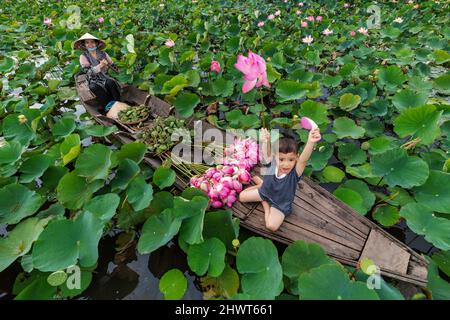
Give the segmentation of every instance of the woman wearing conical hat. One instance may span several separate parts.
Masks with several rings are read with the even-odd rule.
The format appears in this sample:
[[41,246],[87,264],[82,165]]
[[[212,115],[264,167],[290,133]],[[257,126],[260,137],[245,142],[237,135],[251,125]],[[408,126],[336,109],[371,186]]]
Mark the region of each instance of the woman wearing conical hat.
[[107,74],[108,69],[111,68],[115,71],[118,71],[117,67],[106,52],[101,50],[106,46],[104,41],[88,33],[87,33],[74,42],[74,48],[85,51],[80,55],[80,63],[87,76],[89,83],[89,88],[96,96],[99,103],[99,111],[105,114],[115,102],[121,100],[120,86],[118,82]]

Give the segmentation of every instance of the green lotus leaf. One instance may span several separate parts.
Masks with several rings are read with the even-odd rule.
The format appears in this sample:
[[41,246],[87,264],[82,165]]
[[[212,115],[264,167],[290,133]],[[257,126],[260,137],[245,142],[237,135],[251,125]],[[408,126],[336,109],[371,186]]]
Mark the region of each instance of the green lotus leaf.
[[176,178],[176,176],[175,171],[169,168],[162,167],[158,167],[155,172],[153,176],[153,183],[157,185],[160,189],[163,189],[170,186],[175,182]]
[[0,223],[15,224],[22,220],[24,218],[34,214],[41,206],[45,202],[45,198],[34,191],[29,190],[27,187],[19,184],[9,184],[0,189],[0,210]]
[[51,273],[47,278],[47,282],[52,286],[56,286],[54,287],[61,285],[65,283],[67,279],[67,275],[65,271],[61,270]]
[[269,240],[257,237],[251,237],[242,243],[237,254],[236,261],[238,272],[242,274],[241,283],[243,293],[262,299],[272,299],[281,293],[282,289],[282,269],[278,257],[277,250],[273,243]]
[[298,294],[298,282],[297,280],[300,275],[324,264],[335,263],[332,259],[328,257],[323,249],[318,244],[312,243],[308,243],[302,240],[298,240],[288,246],[285,250],[282,256],[282,264],[283,274],[288,277],[293,285],[289,290],[294,294]]
[[76,264],[78,260],[82,267],[89,267],[95,264],[98,258],[98,244],[103,232],[103,222],[86,210],[74,220],[68,220],[64,219],[51,221],[45,229],[40,235],[33,248],[32,254],[33,256],[33,264],[35,268],[41,271],[55,271],[64,269]]
[[119,162],[119,164],[116,175],[111,183],[111,191],[121,190],[125,190],[128,186],[131,181],[139,174],[140,169],[136,162],[130,159],[126,158]]
[[[120,150],[116,151],[115,154],[115,159],[119,162],[125,159],[129,159],[134,161],[135,163],[139,164],[142,160],[143,159],[147,149],[147,147],[144,143],[136,141],[121,146]],[[113,165],[114,167],[114,162]]]
[[27,121],[23,123],[20,122],[18,118],[22,114],[14,113],[6,116],[2,121],[2,129],[4,138],[9,141],[14,140],[18,142],[23,145],[27,145],[35,136],[35,134],[30,126],[32,119],[29,114],[24,114],[27,119]]
[[392,145],[393,138],[386,136],[379,136],[381,137],[374,138],[368,141],[369,146],[368,151],[371,155],[375,155],[378,154],[383,153],[386,151],[394,148],[393,143]]
[[178,95],[174,103],[174,105],[179,114],[184,118],[187,118],[191,116],[194,112],[195,107],[200,103],[200,99],[196,94],[187,92],[183,92]]
[[336,133],[336,134],[339,139],[346,137],[350,137],[356,139],[363,137],[365,132],[365,129],[356,125],[354,121],[346,117],[339,117],[334,120],[333,128],[333,132]]
[[440,251],[433,254],[432,259],[433,261],[439,268],[441,270],[448,276],[450,276],[450,251]]
[[77,158],[80,153],[81,150],[80,137],[78,134],[72,134],[68,136],[67,136],[61,144],[60,147],[60,152],[63,159],[63,164],[65,165]]
[[422,144],[429,144],[433,142],[440,132],[438,124],[443,111],[437,111],[434,105],[427,105],[419,107],[406,109],[394,121],[394,131],[402,138],[410,135],[414,138],[420,138]]
[[57,291],[57,287],[52,287],[47,281],[48,273],[44,273],[34,270],[27,277],[23,274],[19,274],[14,284],[13,293],[16,295],[15,300],[50,300],[55,298]]
[[214,297],[223,297],[228,299],[237,294],[239,287],[240,282],[238,273],[232,268],[227,264],[226,264],[225,268],[220,276],[214,277],[208,276],[201,278],[201,283],[203,287],[210,287],[214,293]]
[[439,275],[438,269],[436,265],[433,261],[430,261],[428,267],[427,284],[427,288],[431,291],[433,300],[450,300],[450,284],[446,280],[442,279]]
[[190,245],[187,254],[187,258],[188,264],[191,270],[199,276],[203,276],[207,272],[209,277],[217,277],[221,275],[225,267],[225,260],[226,248],[222,241],[216,238],[210,238],[199,244]]
[[323,169],[327,165],[328,161],[331,157],[333,154],[333,145],[325,142],[319,142],[316,147],[316,149],[312,154],[309,160],[308,164],[312,166],[313,170],[314,170],[318,171]]
[[364,212],[359,212],[364,214],[367,212],[371,209],[375,202],[375,196],[369,189],[366,183],[362,181],[353,179],[349,179],[351,180],[348,180],[343,184],[340,186],[342,187],[350,189],[356,192],[360,195],[363,200],[363,206],[365,210]]
[[356,145],[352,143],[343,143],[339,145],[338,150],[338,158],[347,166],[357,165],[366,162],[367,157],[365,152]]
[[150,216],[147,220],[143,226],[141,231],[141,235],[138,242],[137,248],[139,253],[143,254],[150,253],[163,246],[173,238],[178,232],[181,225],[181,220],[175,218],[171,208],[165,209],[162,213],[155,215]]
[[364,206],[364,200],[360,194],[358,192],[348,188],[342,187],[338,187],[333,193],[336,197],[351,207],[356,211],[362,215],[363,215],[367,212]]
[[84,205],[83,209],[88,211],[95,215],[100,220],[105,223],[109,221],[115,214],[120,202],[120,198],[117,194],[113,193],[101,194],[103,195],[96,196],[90,200]]
[[153,189],[150,183],[149,185],[142,176],[138,176],[131,181],[127,189],[126,196],[127,194],[127,200],[132,206],[135,211],[138,211],[148,207],[153,198]]
[[10,164],[15,162],[20,158],[22,153],[25,149],[25,148],[20,142],[16,141],[12,140],[14,141],[6,141],[3,145],[0,141],[0,165],[5,164]]
[[328,264],[324,264],[300,275],[298,282],[300,297],[303,300],[379,300],[377,293],[373,290],[369,289],[365,282],[355,281],[350,280],[348,275],[344,268],[338,265]]
[[233,218],[232,213],[228,210],[218,210],[216,211],[208,212],[205,216],[204,220],[203,233],[203,238],[208,239],[214,237],[220,239],[230,251],[233,249],[232,241],[238,237],[239,233],[239,219]]
[[321,125],[329,122],[328,117],[328,110],[326,106],[327,105],[310,100],[305,100],[301,105],[299,111],[299,116],[302,117],[307,117],[313,120],[316,124]]
[[417,107],[421,106],[425,104],[428,98],[428,94],[426,93],[415,93],[414,91],[407,89],[399,91],[395,94],[392,100],[392,101],[394,105],[399,111],[403,111],[405,109],[413,107]]
[[361,102],[361,98],[359,95],[355,95],[351,93],[344,93],[340,98],[339,102],[339,106],[342,110],[349,111],[350,111],[358,107],[358,106]]
[[180,91],[187,86],[188,86],[188,81],[185,77],[185,76],[180,74],[173,77],[168,81],[165,82],[162,88],[161,93],[163,94],[167,94],[170,96],[174,96]]
[[283,102],[287,101],[296,100],[301,98],[305,96],[308,92],[308,90],[303,87],[299,82],[288,80],[280,80],[277,85],[276,89],[276,93],[279,98],[278,99],[279,102]]
[[181,271],[177,269],[171,269],[164,274],[161,278],[159,285],[159,290],[164,294],[164,299],[169,300],[178,300],[182,298],[185,294],[188,285],[187,280]]
[[399,222],[400,218],[400,216],[399,212],[397,208],[389,205],[386,206],[378,207],[373,214],[373,218],[382,225],[386,227],[389,227],[394,225]]
[[441,171],[431,170],[428,178],[424,184],[419,187],[413,189],[416,200],[421,204],[427,207],[431,210],[444,213],[450,213],[450,188],[447,187],[450,185],[450,173],[446,173]]
[[401,69],[395,66],[391,66],[384,68],[380,71],[378,79],[378,83],[381,87],[385,87],[389,90],[392,90],[399,86],[405,82],[407,78],[406,77],[403,73]]
[[64,118],[59,119],[54,125],[51,130],[54,137],[56,138],[61,137],[65,137],[72,133],[75,130],[76,126],[75,120],[71,118],[67,117],[62,117]]
[[37,239],[48,223],[48,219],[40,219],[33,217],[19,223],[13,230],[9,232],[6,238],[0,239],[0,272],[4,270],[19,257],[23,256],[28,253],[32,245]]
[[79,156],[76,161],[75,166],[77,174],[81,177],[87,178],[88,183],[98,179],[104,180],[108,177],[109,171],[111,164],[111,160],[110,160],[112,152],[107,146],[100,144],[93,144],[84,149],[83,151]]
[[385,130],[385,128],[383,122],[378,120],[379,119],[373,119],[368,121],[364,120],[360,122],[362,126],[365,130],[365,136],[368,137],[372,138],[377,137],[383,134]]
[[448,73],[446,74],[441,76],[434,79],[433,81],[434,87],[442,93],[447,94],[450,92],[450,73]]
[[57,198],[60,203],[69,209],[78,209],[82,207],[86,202],[90,200],[94,192],[100,189],[103,185],[103,180],[96,180],[89,184],[84,178],[78,176],[76,172],[73,171],[66,174],[60,179],[56,189],[57,193]]
[[[405,297],[403,297],[402,293],[395,287],[386,282],[382,277],[378,277],[376,281],[379,281],[379,287],[375,286],[373,290],[374,291],[376,292],[380,299],[381,300],[405,300]],[[369,280],[369,275],[366,274],[358,270],[358,271],[355,272],[355,276],[358,281],[363,283],[367,283],[368,278]]]
[[115,125],[111,126],[98,125],[94,124],[85,127],[80,130],[86,135],[89,136],[100,137],[104,137],[108,136],[113,133],[118,131],[118,129]]
[[329,182],[340,183],[345,176],[345,172],[338,168],[333,166],[326,166],[322,172],[322,175],[326,182]]
[[212,82],[212,88],[214,95],[222,97],[228,97],[232,95],[234,89],[234,85],[233,81],[227,80],[223,78],[220,78]]
[[2,73],[6,73],[10,71],[14,68],[15,64],[15,60],[10,57],[4,57],[0,62],[0,72]]
[[450,250],[450,220],[444,218],[436,217],[434,213],[419,203],[410,203],[400,209],[400,215],[406,219],[409,228],[414,232],[420,235],[424,235],[426,240],[431,243],[436,247],[443,250]]
[[406,150],[399,148],[395,149],[392,149],[380,154],[374,155],[371,162],[373,174],[384,177],[384,179],[389,186],[400,186],[406,188],[422,185],[427,180],[429,173],[429,168],[426,162],[415,156],[408,156]]
[[50,164],[51,158],[44,154],[39,154],[41,155],[36,155],[29,158],[23,163],[19,170],[22,173],[20,177],[20,183],[29,183],[37,178],[41,177],[48,168]]

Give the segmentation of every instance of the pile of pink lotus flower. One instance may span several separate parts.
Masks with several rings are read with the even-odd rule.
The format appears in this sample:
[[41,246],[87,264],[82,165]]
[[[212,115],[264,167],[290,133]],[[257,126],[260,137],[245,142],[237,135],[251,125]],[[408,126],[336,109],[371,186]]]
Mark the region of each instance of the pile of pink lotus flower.
[[224,150],[224,156],[223,163],[207,170],[201,177],[196,176],[191,178],[190,182],[191,186],[203,190],[208,196],[210,200],[210,205],[214,208],[220,208],[224,206],[231,207],[237,199],[239,194],[242,190],[244,184],[249,184],[251,180],[250,170],[258,163],[259,157],[259,149],[258,144],[253,140],[249,138],[245,139],[238,139],[232,144]]

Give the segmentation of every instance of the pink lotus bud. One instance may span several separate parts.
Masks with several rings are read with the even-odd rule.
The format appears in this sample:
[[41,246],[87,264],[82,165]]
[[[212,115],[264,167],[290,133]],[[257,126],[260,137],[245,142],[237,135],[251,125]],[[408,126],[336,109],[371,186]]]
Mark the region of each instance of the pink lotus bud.
[[52,21],[50,18],[46,17],[45,16],[43,23],[43,24],[48,25],[49,25],[53,22]]
[[311,22],[314,22],[315,19],[314,16],[308,16],[306,19]]
[[269,20],[272,20],[276,17],[272,14],[270,14],[268,17]]
[[354,37],[356,34],[356,32],[354,31],[350,31],[350,36]]
[[274,15],[276,16],[280,16],[281,12],[280,10],[277,10]]
[[301,124],[302,128],[309,130],[315,129],[318,128],[317,124],[311,119],[310,119],[306,117],[302,117],[301,120]]
[[214,201],[213,201],[211,205],[212,205],[213,208],[221,208],[223,205],[224,204],[220,201],[216,201],[218,200]]
[[244,184],[248,184],[250,182],[251,178],[251,177],[250,173],[247,170],[243,169],[245,170],[241,170],[238,176],[239,183],[240,182]]
[[99,23],[104,23],[104,18],[102,17],[101,16],[98,20]]
[[262,21],[261,21],[259,22],[258,22],[257,26],[261,28],[262,27],[266,24]]
[[302,13],[301,10],[296,10],[296,14],[299,15]]
[[213,72],[220,73],[221,69],[220,64],[218,61],[213,60],[211,63],[210,67],[210,71]]
[[243,187],[242,188],[242,184],[239,181],[233,180],[233,190],[234,190],[238,193],[240,193],[241,192]]
[[317,16],[316,19],[316,21],[320,21],[318,22],[322,21],[323,17],[321,16]]
[[306,21],[302,21],[301,23],[301,27],[305,28],[308,27],[308,23]]
[[231,166],[224,166],[222,170],[223,173],[224,171],[224,173],[229,175],[234,173],[234,168]]
[[208,192],[210,188],[210,186],[208,182],[204,181],[200,184],[200,189],[206,192]]

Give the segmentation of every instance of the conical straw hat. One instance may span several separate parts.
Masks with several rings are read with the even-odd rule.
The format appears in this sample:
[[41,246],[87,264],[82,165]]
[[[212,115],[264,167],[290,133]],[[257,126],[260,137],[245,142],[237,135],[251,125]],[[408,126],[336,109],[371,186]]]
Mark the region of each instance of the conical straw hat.
[[99,49],[103,49],[106,45],[104,41],[88,33],[86,33],[74,42],[74,48],[83,50],[85,49],[84,40],[89,40],[87,39],[96,40],[99,42],[98,47]]

